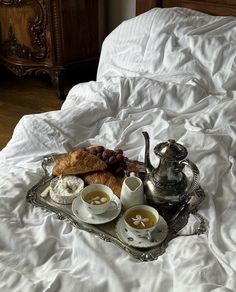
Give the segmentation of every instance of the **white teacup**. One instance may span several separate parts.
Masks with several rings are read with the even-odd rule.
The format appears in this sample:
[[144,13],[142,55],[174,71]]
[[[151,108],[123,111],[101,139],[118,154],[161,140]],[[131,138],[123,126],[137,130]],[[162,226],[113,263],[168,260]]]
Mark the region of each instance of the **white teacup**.
[[159,214],[156,209],[150,206],[146,205],[136,205],[126,210],[124,214],[124,219],[126,227],[135,235],[139,237],[148,238],[146,239],[151,240],[151,233],[154,231],[158,224],[159,218]]
[[80,193],[82,201],[84,205],[89,212],[90,213],[96,215],[105,213],[110,208],[114,210],[118,208],[118,205],[115,200],[115,196],[113,193],[112,189],[105,185],[101,184],[92,184],[87,186],[80,192]]

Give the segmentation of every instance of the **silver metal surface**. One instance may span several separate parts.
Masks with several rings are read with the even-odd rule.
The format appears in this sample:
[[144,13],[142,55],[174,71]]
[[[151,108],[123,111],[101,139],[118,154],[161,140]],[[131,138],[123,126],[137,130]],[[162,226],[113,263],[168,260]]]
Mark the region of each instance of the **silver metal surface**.
[[[186,157],[188,152],[184,146],[172,140],[156,145],[154,149],[155,154],[159,157],[159,163],[157,168],[153,168],[150,158],[149,148],[150,140],[149,136],[147,132],[142,132],[145,140],[145,162],[146,174],[144,178],[144,189],[147,199],[150,204],[162,206],[164,208],[186,203],[188,201],[191,194],[198,186],[199,176],[199,171],[196,165],[188,159]],[[190,173],[190,176],[185,174]]]
[[169,231],[165,240],[158,246],[147,249],[140,249],[132,247],[120,241],[115,232],[115,225],[119,217],[111,222],[105,224],[97,225],[88,224],[81,221],[72,213],[71,205],[64,205],[56,203],[50,198],[49,191],[49,186],[50,182],[53,177],[50,174],[47,167],[54,161],[53,157],[46,156],[43,163],[43,168],[45,172],[45,176],[32,188],[27,192],[27,201],[37,207],[40,207],[45,210],[56,214],[59,219],[69,222],[75,227],[88,232],[105,241],[110,242],[122,249],[138,261],[150,261],[155,260],[166,251],[169,241],[179,236],[184,236],[179,234],[179,232],[188,222],[189,215],[192,213],[196,219],[196,225],[194,231],[190,234],[185,234],[185,236],[198,235],[206,232],[207,226],[206,220],[197,212],[199,204],[204,200],[205,194],[200,186],[192,193],[189,201],[179,207],[174,213],[166,214],[164,218],[168,225]]

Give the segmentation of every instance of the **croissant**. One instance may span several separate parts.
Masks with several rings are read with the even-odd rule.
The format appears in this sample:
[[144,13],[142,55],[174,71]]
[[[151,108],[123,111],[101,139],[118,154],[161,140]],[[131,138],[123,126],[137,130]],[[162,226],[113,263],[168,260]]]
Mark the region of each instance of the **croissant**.
[[67,154],[57,161],[54,167],[52,172],[54,176],[65,175],[71,175],[82,174],[95,171],[101,171],[106,169],[107,168],[107,164],[96,156],[84,150],[80,149],[79,149]]
[[89,173],[82,176],[84,180],[87,184],[103,184],[111,188],[113,192],[116,196],[120,198],[121,188],[121,182],[113,175],[108,171],[98,171],[100,172]]

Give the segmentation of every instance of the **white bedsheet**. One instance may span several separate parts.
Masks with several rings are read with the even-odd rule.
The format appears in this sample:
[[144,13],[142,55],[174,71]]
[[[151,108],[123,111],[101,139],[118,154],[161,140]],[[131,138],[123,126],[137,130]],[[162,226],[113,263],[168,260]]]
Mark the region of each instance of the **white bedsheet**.
[[[236,18],[210,17],[184,9],[174,9],[155,9],[120,25],[104,42],[99,68],[97,81],[79,84],[72,88],[61,110],[47,113],[26,116],[20,120],[9,143],[0,153],[0,291],[53,292],[63,291],[136,292],[148,291],[179,292],[191,291],[202,292],[213,291],[217,292],[236,291],[236,166],[235,162],[236,148],[236,93],[235,71],[236,61]],[[144,161],[144,141],[141,131],[148,131],[151,138],[151,150],[158,143],[173,138],[187,147],[190,159],[198,166],[201,175],[200,183],[207,195],[205,200],[200,207],[199,213],[207,219],[209,226],[207,233],[199,236],[179,237],[171,241],[165,253],[155,261],[142,263],[138,262],[122,250],[110,243],[105,242],[58,219],[55,215],[34,207],[25,201],[27,191],[42,178],[41,160],[45,154],[65,152],[87,143],[103,144],[108,148],[122,147],[127,157]],[[155,159],[152,152],[150,158]]]

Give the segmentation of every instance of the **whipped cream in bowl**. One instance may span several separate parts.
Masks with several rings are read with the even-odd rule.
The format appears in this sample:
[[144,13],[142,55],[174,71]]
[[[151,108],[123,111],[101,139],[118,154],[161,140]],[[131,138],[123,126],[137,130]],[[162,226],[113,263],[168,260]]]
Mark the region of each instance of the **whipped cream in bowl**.
[[78,196],[80,192],[84,187],[84,181],[80,178],[76,176],[72,175],[65,175],[67,176],[62,176],[56,177],[51,181],[50,186],[50,197],[56,202],[62,204],[71,204],[74,199]]

